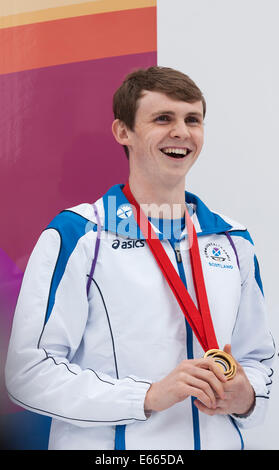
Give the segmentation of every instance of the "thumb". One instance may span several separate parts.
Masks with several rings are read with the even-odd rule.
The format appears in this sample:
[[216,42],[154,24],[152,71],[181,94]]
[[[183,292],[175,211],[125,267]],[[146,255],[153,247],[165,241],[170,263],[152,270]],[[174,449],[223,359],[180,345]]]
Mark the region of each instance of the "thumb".
[[231,345],[230,344],[226,344],[224,347],[223,351],[224,349],[224,353],[225,352],[231,355],[232,355],[231,350]]
[[[231,350],[231,346],[230,344],[226,344],[223,349],[225,353],[229,354],[233,357]],[[244,373],[244,372],[241,366],[235,358],[234,359],[234,360],[237,366],[237,372],[239,372]]]
[[239,368],[241,367],[237,360],[234,357],[231,350],[231,346],[230,344],[226,344],[223,349],[224,352],[232,356],[239,367]]

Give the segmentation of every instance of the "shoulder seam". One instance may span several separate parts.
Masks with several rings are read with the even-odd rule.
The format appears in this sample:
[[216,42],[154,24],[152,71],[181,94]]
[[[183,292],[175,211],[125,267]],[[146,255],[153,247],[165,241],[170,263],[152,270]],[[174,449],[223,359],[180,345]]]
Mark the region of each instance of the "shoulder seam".
[[248,230],[246,229],[241,230],[235,229],[228,231],[231,236],[238,236],[248,241],[253,245],[254,245],[254,243]]

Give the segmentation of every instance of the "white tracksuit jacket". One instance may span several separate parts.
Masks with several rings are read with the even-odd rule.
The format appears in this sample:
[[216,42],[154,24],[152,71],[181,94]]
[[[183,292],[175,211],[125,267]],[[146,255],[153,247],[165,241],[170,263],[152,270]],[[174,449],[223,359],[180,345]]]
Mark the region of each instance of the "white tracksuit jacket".
[[[275,351],[272,337],[267,324],[264,297],[253,243],[245,227],[209,210],[196,195],[186,192],[186,200],[193,213],[192,217],[198,236],[201,257],[210,308],[219,347],[231,342],[233,354],[243,367],[256,393],[256,406],[249,418],[236,418],[225,415],[209,416],[196,410],[191,397],[162,412],[154,412],[148,419],[144,412],[144,399],[150,384],[166,376],[185,358],[200,358],[203,353],[155,260],[137,227],[128,203],[121,190],[122,185],[115,185],[95,204],[102,225],[98,224],[93,205],[85,203],[60,213],[42,233],[32,253],[26,269],[15,313],[6,366],[6,384],[11,400],[28,410],[50,416],[52,420],[48,449],[154,449],[158,450],[209,449],[242,449],[243,443],[240,428],[262,423],[268,402],[272,375],[271,362]],[[179,245],[182,258],[180,263],[168,239],[162,239],[163,246],[180,275],[194,301],[196,302],[186,238],[183,231]],[[91,269],[98,238],[100,244],[93,275]],[[87,283],[90,278],[91,283],[87,294]]]

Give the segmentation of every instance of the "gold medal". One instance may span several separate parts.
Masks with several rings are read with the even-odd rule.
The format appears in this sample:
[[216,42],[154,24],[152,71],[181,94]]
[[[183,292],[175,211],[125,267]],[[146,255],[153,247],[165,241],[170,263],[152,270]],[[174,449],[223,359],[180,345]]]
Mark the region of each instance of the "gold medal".
[[232,356],[219,349],[210,349],[204,354],[204,358],[211,357],[220,367],[223,370],[224,374],[227,378],[227,379],[231,379],[235,376],[237,368],[236,362],[235,361]]

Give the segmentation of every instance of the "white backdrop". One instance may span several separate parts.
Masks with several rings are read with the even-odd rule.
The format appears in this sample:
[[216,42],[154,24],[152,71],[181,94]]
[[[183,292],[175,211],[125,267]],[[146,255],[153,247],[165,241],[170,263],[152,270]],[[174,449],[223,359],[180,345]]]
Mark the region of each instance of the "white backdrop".
[[[174,67],[189,75],[204,92],[208,109],[205,121],[205,145],[197,163],[188,176],[187,189],[199,195],[212,208],[246,225],[254,240],[261,269],[261,275],[268,307],[270,327],[278,349],[279,339],[278,276],[277,271],[279,264],[279,226],[277,213],[279,158],[278,142],[279,132],[279,61],[278,56],[279,32],[278,28],[279,0],[157,0],[158,20],[158,65]],[[242,432],[247,449],[279,449],[278,423],[279,415],[279,398],[278,357],[277,352],[274,363],[273,387],[267,418],[262,426]]]

